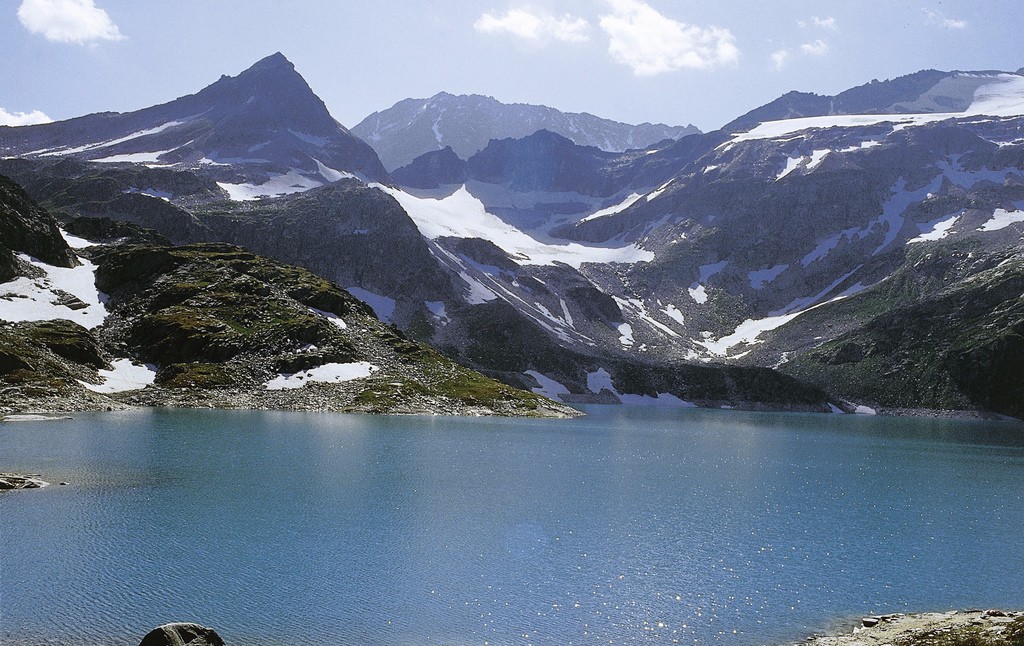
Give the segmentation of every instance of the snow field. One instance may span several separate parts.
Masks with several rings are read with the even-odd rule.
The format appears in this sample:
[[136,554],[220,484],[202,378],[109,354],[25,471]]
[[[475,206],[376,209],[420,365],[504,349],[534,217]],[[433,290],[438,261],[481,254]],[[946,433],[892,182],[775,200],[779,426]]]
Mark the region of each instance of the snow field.
[[351,363],[330,363],[298,373],[289,374],[283,373],[265,383],[265,389],[270,390],[298,389],[302,387],[307,383],[339,383],[367,377],[380,369],[376,366],[364,361]]
[[631,263],[649,261],[655,258],[653,254],[634,245],[619,247],[595,247],[576,243],[554,244],[541,242],[486,211],[484,203],[471,194],[465,184],[449,196],[439,199],[417,197],[398,189],[377,184],[373,186],[394,197],[413,220],[422,234],[431,240],[444,236],[487,239],[501,248],[515,260],[523,264],[549,265],[559,261],[577,269],[585,262],[608,263]]

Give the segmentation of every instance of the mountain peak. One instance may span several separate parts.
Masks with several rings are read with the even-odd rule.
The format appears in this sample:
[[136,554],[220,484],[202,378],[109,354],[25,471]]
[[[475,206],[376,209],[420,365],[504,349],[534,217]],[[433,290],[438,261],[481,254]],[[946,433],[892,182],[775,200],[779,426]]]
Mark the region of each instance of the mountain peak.
[[323,102],[285,56],[278,52],[263,58],[236,76],[225,76],[200,91],[163,104],[129,113],[79,117],[70,127],[66,121],[32,126],[0,140],[0,150],[7,155],[39,151],[43,156],[64,155],[109,162],[175,163],[196,165],[223,164],[232,159],[236,167],[249,166],[255,179],[265,182],[268,176],[302,172],[320,182],[349,174],[375,181],[390,180],[374,151],[335,120]]
[[289,60],[280,52],[276,52],[258,61],[241,74],[253,72],[259,72],[277,70],[285,70],[295,72],[294,64]]
[[295,64],[279,51],[258,60],[247,70],[238,76],[237,79],[254,75],[277,74],[285,74],[299,76],[298,72],[295,71]]

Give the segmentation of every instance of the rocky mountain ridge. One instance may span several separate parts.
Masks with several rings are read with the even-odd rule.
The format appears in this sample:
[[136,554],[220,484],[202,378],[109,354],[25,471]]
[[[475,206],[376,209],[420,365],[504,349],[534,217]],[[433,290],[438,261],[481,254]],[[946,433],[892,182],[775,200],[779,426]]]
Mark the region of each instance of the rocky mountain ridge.
[[763,122],[805,117],[868,114],[962,113],[970,107],[974,100],[976,91],[1005,72],[992,71],[948,72],[930,69],[883,81],[874,80],[869,83],[849,89],[834,96],[792,91],[731,121],[722,128],[725,132],[744,132]]
[[406,165],[424,153],[450,147],[459,157],[466,159],[486,147],[489,141],[528,136],[539,130],[548,130],[559,134],[582,146],[592,146],[609,152],[620,152],[630,149],[641,149],[662,141],[701,132],[692,125],[683,127],[648,123],[633,125],[613,121],[585,113],[566,113],[544,106],[524,104],[504,104],[490,97],[475,95],[454,95],[443,92],[427,99],[406,99],[385,110],[373,113],[352,128],[352,132],[374,147],[386,167],[392,170]]
[[0,127],[0,155],[34,158],[72,158],[112,164],[134,163],[179,169],[194,168],[217,180],[221,189],[240,197],[289,193],[318,186],[348,176],[387,183],[389,177],[372,149],[331,117],[329,111],[284,56],[276,52],[234,77],[225,76],[197,93],[159,105],[129,113],[101,113],[53,123],[16,127]]

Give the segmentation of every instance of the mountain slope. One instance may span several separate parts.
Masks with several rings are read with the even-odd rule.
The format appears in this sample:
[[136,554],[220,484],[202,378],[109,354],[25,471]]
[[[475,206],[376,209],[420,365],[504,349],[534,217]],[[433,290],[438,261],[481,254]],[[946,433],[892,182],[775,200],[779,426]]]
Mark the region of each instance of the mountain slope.
[[[22,254],[19,259],[29,274],[0,284],[0,389],[4,394],[0,411],[98,409],[122,404],[395,412],[568,416],[576,412],[530,393],[515,390],[455,364],[376,319],[369,308],[336,285],[302,269],[271,261],[231,245],[215,244],[175,247],[129,240],[110,245],[93,245],[87,240],[61,234],[49,214],[25,200],[10,199],[7,191],[0,193],[0,212],[17,211],[21,220],[33,221],[53,232],[54,248],[69,239],[82,261],[75,267],[60,268]],[[138,237],[130,227],[110,223],[111,232]],[[17,238],[4,236],[0,243],[17,247]],[[90,228],[108,238],[101,225]]]
[[[845,308],[833,308],[832,319],[853,322],[852,329],[784,364],[783,371],[834,388],[841,380],[843,388],[851,397],[893,408],[963,409],[978,408],[1024,419],[1024,337],[1024,255],[1017,249],[987,254],[967,251],[961,245],[949,244],[915,253],[914,263],[874,291],[887,291],[892,307],[859,323],[852,315],[871,309],[872,302],[884,296],[867,292],[852,298]],[[893,297],[894,286],[906,286],[911,278],[918,281],[929,275],[944,286],[927,290],[915,299]],[[949,261],[958,257],[964,260],[969,253],[975,269],[970,272],[956,271],[964,265]]]
[[[568,280],[570,270],[552,265],[536,275],[545,288],[525,291],[527,267],[473,275],[469,262],[463,267],[495,296],[546,325],[565,347],[581,348],[589,343],[636,361],[725,361],[744,365],[778,366],[850,400],[883,408],[939,407],[1019,414],[997,376],[1024,369],[1013,347],[1016,319],[976,291],[960,299],[894,288],[932,247],[972,250],[943,256],[956,280],[983,286],[991,282],[980,275],[1021,245],[1024,220],[1024,76],[1007,73],[924,73],[903,82],[843,93],[844,105],[877,110],[875,114],[821,115],[753,124],[745,132],[696,135],[642,154],[609,154],[596,165],[586,149],[564,141],[554,145],[537,145],[551,133],[495,143],[465,163],[459,187],[443,186],[442,165],[419,162],[395,173],[421,201],[400,199],[428,238],[436,228],[425,206],[470,204],[562,250],[563,262],[572,262],[571,241],[586,243],[591,255],[571,267],[580,277]],[[568,291],[581,280],[615,304],[602,315],[588,314]],[[907,319],[906,326],[930,331],[887,346],[842,335],[870,335],[873,328],[891,332]],[[519,264],[544,265],[524,245],[495,234],[491,239]],[[869,390],[875,374],[895,370],[921,385],[901,389],[898,382]],[[840,350],[856,347],[878,347],[862,374]],[[614,260],[593,250],[631,247],[634,254]],[[872,305],[853,317],[837,314],[866,301]],[[965,301],[976,305],[970,316],[957,316]],[[473,236],[472,228],[449,228],[455,235]],[[987,346],[1007,348],[997,362]],[[457,247],[439,237],[438,243],[454,254]],[[934,112],[940,108],[958,108],[961,113]],[[570,394],[580,386],[564,382]]]
[[352,132],[373,146],[388,169],[394,169],[407,164],[424,153],[449,147],[464,160],[485,147],[491,139],[521,138],[543,129],[560,134],[578,144],[613,151],[644,148],[666,139],[674,139],[699,132],[694,126],[679,127],[651,124],[630,125],[599,118],[585,113],[564,113],[548,107],[523,104],[504,104],[492,98],[476,95],[455,95],[440,93],[428,99],[406,99],[386,110],[374,113],[352,128]]
[[222,180],[221,187],[238,196],[292,192],[352,175],[375,181],[388,181],[388,176],[373,150],[332,118],[324,105],[284,56],[278,53],[261,60],[234,78],[225,76],[199,92],[160,105],[129,113],[100,113],[59,122],[13,128],[0,126],[0,153],[7,156],[66,157],[110,163],[133,162],[158,166],[195,167]]

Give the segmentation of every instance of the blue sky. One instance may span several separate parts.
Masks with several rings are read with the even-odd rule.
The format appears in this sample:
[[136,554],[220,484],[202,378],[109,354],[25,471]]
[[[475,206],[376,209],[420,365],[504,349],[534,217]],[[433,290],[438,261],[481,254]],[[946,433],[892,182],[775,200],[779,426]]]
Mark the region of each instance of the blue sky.
[[756,2],[692,0],[242,0],[3,0],[0,4],[0,39],[6,52],[0,67],[0,124],[66,118],[94,112],[135,110],[195,92],[226,74],[235,75],[259,59],[278,50],[290,59],[339,121],[348,126],[407,97],[424,98],[441,91],[490,95],[504,102],[536,103],[633,123],[650,121],[712,129],[792,89],[830,95],[874,79],[883,80],[927,68],[1014,71],[1024,66],[1024,0],[837,1],[779,0]]

